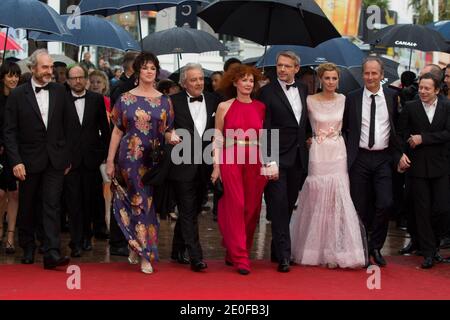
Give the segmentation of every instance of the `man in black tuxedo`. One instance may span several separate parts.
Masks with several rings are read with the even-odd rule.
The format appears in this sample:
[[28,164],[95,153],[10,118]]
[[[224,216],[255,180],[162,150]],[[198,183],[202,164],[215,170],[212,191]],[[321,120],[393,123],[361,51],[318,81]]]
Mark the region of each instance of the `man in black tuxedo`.
[[[385,266],[386,262],[380,251],[384,244],[387,235],[389,219],[389,210],[393,203],[392,179],[393,165],[398,163],[402,155],[400,145],[397,140],[395,129],[395,123],[397,118],[398,100],[395,92],[387,88],[382,88],[380,82],[384,75],[384,69],[383,62],[377,57],[370,56],[363,62],[363,71],[364,87],[348,94],[346,101],[343,123],[343,131],[346,141],[351,194],[356,210],[363,223],[367,233],[372,230],[368,241],[369,253],[374,263],[380,266]],[[373,202],[376,210],[373,210]]]
[[69,225],[71,236],[71,257],[81,257],[81,248],[85,251],[92,250],[91,239],[93,235],[92,226],[93,223],[95,231],[106,229],[104,213],[105,209],[99,206],[103,203],[102,180],[99,168],[106,158],[109,145],[110,133],[103,96],[85,89],[88,77],[88,71],[79,65],[75,65],[67,70],[67,76],[72,101],[71,106],[75,112],[71,113],[75,116],[76,130],[76,141],[72,155],[70,172],[66,175],[64,188],[66,204],[69,215]]
[[[34,52],[30,59],[30,65],[32,72],[32,80],[15,89],[10,96],[6,107],[4,135],[7,154],[13,168],[13,173],[19,180],[19,203],[18,216],[19,242],[24,251],[22,263],[29,264],[34,262],[35,241],[34,236],[35,225],[33,220],[38,202],[42,202],[42,219],[44,230],[44,268],[49,269],[69,264],[69,258],[60,255],[60,220],[61,198],[64,176],[70,168],[70,161],[73,142],[72,135],[74,131],[69,98],[64,87],[55,83],[51,83],[53,68],[53,61],[46,50],[41,49]],[[42,190],[42,198],[35,196]]]
[[417,238],[424,259],[421,268],[431,268],[435,262],[444,262],[439,253],[439,249],[441,230],[441,221],[448,212],[448,149],[447,145],[450,141],[450,104],[447,99],[438,96],[440,89],[440,79],[431,73],[426,73],[419,78],[419,95],[420,99],[408,102],[401,114],[398,126],[398,134],[402,142],[405,142],[405,148],[409,156],[402,159],[399,164],[398,170],[403,171],[407,170],[412,194],[414,215],[416,220]]
[[279,52],[277,59],[277,78],[262,88],[259,98],[266,106],[265,128],[268,129],[269,154],[273,148],[270,144],[270,130],[279,130],[279,176],[278,180],[269,181],[264,194],[267,207],[267,218],[271,220],[272,232],[271,257],[273,262],[278,262],[278,272],[289,272],[291,252],[289,222],[301,187],[305,179],[307,171],[307,164],[306,129],[308,124],[306,103],[307,87],[295,79],[295,74],[300,70],[300,58],[294,53],[289,51]]
[[[182,139],[191,141],[182,148],[190,148],[191,157],[180,164],[173,163],[170,169],[169,178],[172,182],[179,214],[175,227],[171,258],[180,263],[189,263],[184,254],[186,248],[189,254],[192,271],[200,271],[208,267],[203,260],[202,248],[199,241],[198,220],[202,202],[212,170],[212,157],[208,164],[203,157],[203,153],[206,147],[211,144],[212,135],[203,141],[204,134],[215,126],[215,114],[219,101],[216,96],[204,91],[204,74],[200,64],[188,64],[183,68],[180,78],[181,83],[185,90],[177,94],[171,96],[174,112],[174,130]],[[174,160],[174,154],[178,155],[177,146],[172,153],[172,163]],[[172,137],[171,143],[176,144],[181,141]],[[187,151],[183,149],[178,156],[182,156]],[[180,132],[180,128],[185,132],[183,137]],[[193,146],[201,146],[197,149]]]

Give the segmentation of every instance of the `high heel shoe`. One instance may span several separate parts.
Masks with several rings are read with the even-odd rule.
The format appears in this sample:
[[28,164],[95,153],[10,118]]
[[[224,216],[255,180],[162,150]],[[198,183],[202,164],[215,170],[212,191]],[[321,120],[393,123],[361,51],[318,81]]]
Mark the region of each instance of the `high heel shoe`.
[[334,263],[327,263],[327,268],[330,269],[336,269],[338,266],[338,264]]
[[[13,243],[12,243],[8,240],[6,240],[5,247],[5,253],[8,254],[15,254],[16,251]],[[14,234],[14,231],[7,231],[7,233],[11,233]],[[14,237],[12,238],[14,239]],[[12,241],[14,242],[14,240]]]
[[150,262],[144,258],[141,258],[141,271],[146,274],[152,274],[153,272],[153,268]]
[[130,264],[134,265],[139,263],[139,256],[130,246],[129,248],[129,253],[128,260]]

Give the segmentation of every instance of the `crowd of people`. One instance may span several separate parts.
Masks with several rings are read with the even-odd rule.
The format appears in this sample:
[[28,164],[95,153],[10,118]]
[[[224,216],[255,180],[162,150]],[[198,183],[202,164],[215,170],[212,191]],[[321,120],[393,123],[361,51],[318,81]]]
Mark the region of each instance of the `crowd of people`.
[[19,244],[23,251],[22,264],[34,264],[36,246],[44,255],[44,269],[68,265],[70,258],[62,254],[60,230],[68,216],[71,256],[75,258],[92,249],[92,237],[109,238],[110,254],[128,256],[129,263],[138,265],[143,273],[153,274],[153,263],[158,260],[159,216],[172,215],[176,206],[178,213],[173,236],[171,258],[174,262],[189,265],[193,271],[200,272],[208,268],[202,251],[198,220],[208,189],[214,189],[214,211],[226,251],[224,262],[243,276],[251,273],[250,252],[264,199],[272,229],[271,258],[279,272],[289,272],[293,264],[326,266],[330,268],[361,268],[373,264],[386,267],[387,263],[381,252],[387,236],[392,211],[406,217],[412,242],[399,253],[419,251],[424,258],[421,268],[448,261],[439,254],[440,247],[450,235],[449,171],[450,121],[450,65],[443,71],[436,65],[425,66],[418,78],[409,72],[402,75],[402,87],[393,89],[381,86],[384,70],[382,59],[369,55],[362,64],[364,87],[345,95],[339,93],[340,69],[332,63],[321,64],[314,73],[320,87],[296,77],[301,68],[301,57],[290,51],[281,51],[277,57],[275,74],[265,78],[259,70],[232,58],[226,62],[223,71],[214,72],[207,84],[202,65],[189,63],[180,71],[179,84],[169,79],[159,80],[160,66],[157,56],[148,52],[125,54],[122,69],[112,70],[102,58],[97,69],[87,53],[79,64],[70,65],[54,62],[46,50],[40,48],[30,56],[31,75],[20,84],[21,70],[15,62],[5,61],[0,68],[0,223],[7,215],[7,230],[0,229],[0,240],[6,234],[5,253],[15,254],[16,218]]

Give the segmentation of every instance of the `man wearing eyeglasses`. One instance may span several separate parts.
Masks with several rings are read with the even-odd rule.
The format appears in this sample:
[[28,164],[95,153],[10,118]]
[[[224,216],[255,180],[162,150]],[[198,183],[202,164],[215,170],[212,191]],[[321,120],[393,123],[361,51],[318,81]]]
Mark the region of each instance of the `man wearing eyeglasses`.
[[[267,218],[271,220],[272,231],[271,260],[278,263],[278,272],[289,272],[291,250],[289,224],[291,216],[295,206],[299,191],[305,179],[307,171],[307,150],[306,143],[307,111],[306,107],[307,87],[294,78],[300,67],[300,58],[292,51],[283,51],[277,55],[277,79],[262,88],[259,98],[266,106],[265,128],[268,129],[268,142],[272,141],[270,135],[273,130],[279,130],[279,164],[279,179],[270,181],[266,187],[264,195],[267,207]],[[274,149],[269,143],[267,156]]]
[[102,190],[102,180],[99,167],[106,158],[109,145],[110,133],[103,96],[85,89],[89,73],[80,65],[75,65],[67,70],[67,76],[70,92],[71,108],[76,111],[74,122],[76,126],[76,141],[71,160],[71,171],[65,176],[64,195],[67,210],[69,214],[69,228],[71,236],[71,257],[81,257],[81,250],[86,251],[92,250],[91,238],[95,234],[106,233],[105,212]]

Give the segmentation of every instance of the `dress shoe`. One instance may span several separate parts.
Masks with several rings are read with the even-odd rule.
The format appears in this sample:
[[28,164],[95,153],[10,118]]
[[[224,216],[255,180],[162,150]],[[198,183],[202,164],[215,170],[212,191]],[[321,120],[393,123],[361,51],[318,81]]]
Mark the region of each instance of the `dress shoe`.
[[90,239],[84,239],[82,243],[82,250],[85,251],[91,251],[92,249],[92,244]]
[[409,255],[415,252],[417,249],[416,245],[411,241],[406,245],[406,246],[399,250],[399,254],[404,255]]
[[118,256],[122,256],[127,257],[129,256],[129,251],[127,246],[121,247],[110,246],[110,255]]
[[178,254],[173,254],[171,257],[172,261],[176,262],[180,264],[190,264],[190,262],[188,258],[186,257],[184,253],[180,252],[176,253]]
[[240,269],[237,270],[239,274],[243,275],[247,275],[251,272],[249,270],[240,268]]
[[75,247],[71,249],[71,257],[76,258],[82,257],[81,256],[81,248],[77,247]]
[[34,262],[34,249],[25,249],[24,252],[24,254],[21,260],[21,263],[24,264],[33,264]]
[[387,264],[384,258],[381,254],[380,250],[376,249],[371,251],[370,255],[373,259],[376,265],[381,266],[383,267],[387,265]]
[[278,268],[277,267],[278,272],[281,272],[285,273],[290,271],[290,263],[289,259],[283,259],[282,262],[279,263]]
[[44,256],[44,269],[53,269],[59,266],[65,266],[69,264],[70,260],[70,258],[66,256],[55,257],[49,256]]
[[233,266],[233,263],[228,260],[225,260],[225,265],[229,266]]
[[421,265],[421,268],[424,269],[428,269],[433,267],[434,263],[434,258],[432,257],[426,257]]
[[202,270],[207,268],[207,264],[204,262],[200,260],[195,261],[191,262],[191,269],[196,272],[198,272]]

